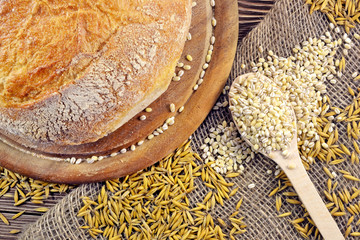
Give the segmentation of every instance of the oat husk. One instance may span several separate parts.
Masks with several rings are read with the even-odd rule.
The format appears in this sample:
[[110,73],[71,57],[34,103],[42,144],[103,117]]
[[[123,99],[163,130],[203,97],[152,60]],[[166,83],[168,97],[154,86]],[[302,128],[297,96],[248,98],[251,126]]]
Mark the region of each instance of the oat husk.
[[[246,165],[244,174],[232,179],[240,189],[231,201],[225,201],[225,207],[218,206],[212,213],[214,218],[222,217],[233,212],[236,204],[240,198],[245,197],[240,211],[248,227],[246,233],[236,238],[240,239],[303,239],[288,221],[304,216],[304,209],[299,205],[287,204],[284,197],[280,213],[276,211],[275,202],[276,196],[268,197],[272,189],[276,188],[278,183],[273,174],[265,174],[268,169],[275,171],[276,165],[258,155],[255,159]],[[320,11],[309,15],[309,6],[304,5],[304,0],[282,0],[276,2],[273,8],[260,24],[248,34],[239,45],[231,74],[228,81],[229,86],[236,76],[250,71],[249,63],[263,56],[258,50],[259,45],[263,47],[265,51],[272,50],[277,55],[286,57],[292,54],[291,49],[309,37],[318,37],[328,30],[329,21]],[[76,217],[77,211],[82,207],[81,196],[96,196],[101,188],[102,183],[81,185],[69,194],[35,223],[28,226],[19,239],[29,239],[90,239],[84,230],[78,228],[84,224],[81,218]],[[355,45],[349,52],[346,62],[346,70],[343,76],[336,85],[327,84],[329,95],[334,105],[343,108],[351,103],[352,99],[347,90],[348,86],[356,89],[357,83],[352,81],[351,74],[356,71],[360,72],[360,68],[358,64],[360,49],[359,41],[353,40]],[[309,175],[320,193],[325,191],[328,177],[323,170],[324,165],[332,171],[338,168],[348,171],[354,176],[360,177],[360,166],[351,164],[349,160],[334,167],[318,161],[310,168]],[[230,121],[231,115],[227,109],[223,108],[218,111],[212,111],[202,125],[193,135],[192,149],[198,150],[209,129],[216,126],[224,120]],[[334,181],[339,181],[339,190],[345,187],[349,189],[354,186],[359,188],[359,184],[345,179],[339,173]],[[351,215],[347,215],[335,218],[344,234],[347,228],[346,224]],[[190,197],[190,201],[199,202],[207,191],[200,188]],[[339,125],[340,143],[347,143],[346,126]],[[292,212],[292,216],[279,218],[278,214]],[[246,187],[251,183],[255,183],[256,187],[250,190]],[[360,27],[351,31],[350,35],[360,32]],[[353,231],[360,231],[360,226],[353,225]],[[239,67],[242,63],[248,64],[244,70]],[[223,102],[226,96],[220,96],[219,101]],[[343,29],[336,37],[340,37],[344,33]],[[353,223],[357,222],[360,217],[356,216]],[[321,194],[324,200],[325,196]]]

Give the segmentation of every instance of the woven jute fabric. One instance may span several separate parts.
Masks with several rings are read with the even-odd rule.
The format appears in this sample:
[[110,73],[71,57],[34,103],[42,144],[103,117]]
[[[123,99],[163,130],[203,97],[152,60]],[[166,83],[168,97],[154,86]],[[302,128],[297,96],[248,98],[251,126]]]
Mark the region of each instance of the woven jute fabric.
[[[239,188],[238,193],[225,203],[223,207],[219,205],[212,213],[213,218],[220,217],[224,219],[233,212],[236,204],[240,198],[245,197],[239,215],[246,216],[244,220],[247,226],[245,234],[235,236],[239,239],[303,239],[287,220],[303,217],[304,209],[298,205],[283,204],[281,212],[293,212],[290,218],[277,218],[278,213],[275,208],[275,197],[267,197],[271,190],[278,186],[278,180],[272,175],[265,172],[270,169],[275,172],[276,164],[258,155],[250,162],[245,164],[245,169],[243,174],[232,180]],[[329,23],[325,15],[317,11],[309,16],[309,7],[304,5],[304,0],[279,0],[260,24],[255,28],[239,43],[233,68],[227,84],[229,85],[239,75],[250,71],[250,62],[264,56],[257,50],[260,45],[266,51],[271,50],[279,56],[286,57],[292,54],[292,47],[311,37],[319,37],[327,31]],[[78,228],[84,224],[83,219],[75,217],[82,204],[81,197],[85,196],[94,197],[99,193],[102,183],[80,185],[36,222],[28,226],[26,231],[18,238],[23,239],[34,239],[38,240],[45,239],[91,239],[84,230]],[[354,45],[346,59],[346,71],[336,85],[327,84],[328,93],[334,106],[345,107],[353,100],[347,92],[348,85],[356,90],[356,83],[352,81],[351,74],[356,71],[360,71],[360,66],[358,62],[360,51],[359,41],[354,41]],[[337,166],[329,166],[317,160],[311,167],[309,174],[311,179],[325,202],[327,201],[322,193],[326,186],[328,177],[321,168],[326,165],[330,170],[343,169],[358,177],[360,176],[360,166],[351,164],[349,160]],[[221,108],[220,110],[212,111],[205,121],[193,135],[192,148],[201,153],[200,147],[207,136],[211,127],[215,127],[224,121],[231,122],[231,116],[228,108]],[[208,190],[198,181],[198,188],[189,198],[192,203],[200,202]],[[339,181],[339,188],[360,187],[359,184],[346,180],[339,175],[334,181]],[[350,213],[344,216],[335,219],[344,234]],[[345,144],[348,140],[345,132],[347,128],[339,123],[340,142]],[[343,31],[337,34],[333,33],[333,37],[339,38],[343,35]],[[360,28],[353,29],[350,35],[360,32]],[[222,102],[226,99],[226,95],[222,95],[218,101]],[[239,66],[244,62],[247,66],[244,70]],[[255,183],[255,188],[250,189],[246,186]],[[353,231],[360,231],[360,227],[355,226]],[[341,49],[339,54],[335,57],[340,58]],[[97,239],[103,239],[100,235]],[[357,216],[354,222],[358,220]]]

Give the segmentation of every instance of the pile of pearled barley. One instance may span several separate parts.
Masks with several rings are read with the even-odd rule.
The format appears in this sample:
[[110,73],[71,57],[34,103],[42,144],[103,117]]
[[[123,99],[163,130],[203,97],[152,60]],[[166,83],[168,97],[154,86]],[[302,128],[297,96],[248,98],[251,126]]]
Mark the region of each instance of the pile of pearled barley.
[[283,92],[268,78],[258,73],[259,74],[248,74],[240,77],[234,84],[229,94],[230,102],[230,107],[234,120],[239,128],[242,137],[247,139],[252,145],[254,151],[268,154],[272,151],[282,151],[283,157],[288,157],[289,153],[287,150],[295,132],[296,124],[293,111],[291,106],[288,102],[284,100]]
[[204,144],[199,148],[203,151],[202,158],[204,159],[205,163],[212,162],[211,166],[219,173],[225,174],[229,171],[242,172],[244,169],[243,163],[246,162],[247,163],[254,158],[254,154],[248,146],[241,138],[236,127],[232,121],[228,124],[225,120],[215,128],[211,128],[209,131],[210,133],[208,137],[204,140]]

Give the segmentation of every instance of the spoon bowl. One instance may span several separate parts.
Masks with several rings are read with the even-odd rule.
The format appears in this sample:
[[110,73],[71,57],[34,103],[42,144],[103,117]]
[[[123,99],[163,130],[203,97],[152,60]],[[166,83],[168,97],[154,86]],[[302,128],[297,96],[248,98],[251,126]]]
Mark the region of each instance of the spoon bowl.
[[[329,212],[308,175],[304,167],[300,158],[297,144],[296,123],[295,124],[293,134],[293,136],[289,142],[285,153],[279,150],[274,150],[268,151],[260,150],[259,152],[276,162],[285,173],[314,222],[325,240],[341,240],[345,238],[341,233],[338,226]],[[262,75],[252,73],[248,73],[240,76],[235,79],[230,89],[230,93],[235,93],[235,85],[242,83],[246,79],[251,77],[261,81],[264,79],[271,82],[270,79]],[[231,111],[235,124],[242,137],[249,145],[253,149],[257,149],[254,145],[244,133],[243,128],[238,125],[237,118],[234,113],[234,111]],[[291,106],[291,115],[296,120],[294,111]],[[234,103],[230,97],[229,101],[230,105],[234,107]],[[285,101],[283,97],[281,100]]]

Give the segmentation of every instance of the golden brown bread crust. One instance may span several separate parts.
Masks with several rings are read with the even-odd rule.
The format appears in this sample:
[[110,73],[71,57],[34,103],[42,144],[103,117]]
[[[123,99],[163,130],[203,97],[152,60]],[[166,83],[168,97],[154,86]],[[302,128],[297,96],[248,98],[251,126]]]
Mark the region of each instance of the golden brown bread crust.
[[40,1],[32,0],[16,1],[6,0],[0,2],[0,132],[8,137],[29,147],[35,148],[40,144],[76,145],[95,141],[113,131],[123,124],[162,94],[168,87],[176,64],[181,54],[190,24],[191,8],[191,0],[106,1],[75,1]]

